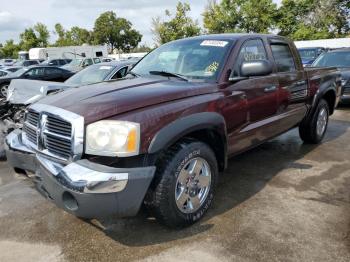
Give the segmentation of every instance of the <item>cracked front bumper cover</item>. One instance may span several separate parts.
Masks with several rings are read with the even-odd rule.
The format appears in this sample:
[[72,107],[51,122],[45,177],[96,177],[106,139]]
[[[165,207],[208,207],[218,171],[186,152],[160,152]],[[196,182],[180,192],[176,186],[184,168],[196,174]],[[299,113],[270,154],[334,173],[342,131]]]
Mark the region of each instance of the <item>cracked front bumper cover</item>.
[[93,163],[87,160],[82,160],[69,164],[65,166],[31,150],[22,143],[20,131],[15,131],[6,138],[6,152],[10,166],[36,173],[35,185],[38,191],[51,200],[59,207],[79,217],[88,218],[99,218],[113,215],[120,217],[135,216],[139,210],[155,172],[156,167],[126,168],[115,168]]

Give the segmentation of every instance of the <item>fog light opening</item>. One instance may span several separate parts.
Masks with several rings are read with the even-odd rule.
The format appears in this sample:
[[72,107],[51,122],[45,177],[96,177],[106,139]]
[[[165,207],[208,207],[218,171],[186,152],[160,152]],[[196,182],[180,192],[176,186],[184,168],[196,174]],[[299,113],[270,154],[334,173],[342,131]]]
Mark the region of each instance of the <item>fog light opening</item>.
[[68,192],[64,192],[62,198],[64,206],[69,210],[74,211],[78,210],[78,203],[74,196],[70,193]]

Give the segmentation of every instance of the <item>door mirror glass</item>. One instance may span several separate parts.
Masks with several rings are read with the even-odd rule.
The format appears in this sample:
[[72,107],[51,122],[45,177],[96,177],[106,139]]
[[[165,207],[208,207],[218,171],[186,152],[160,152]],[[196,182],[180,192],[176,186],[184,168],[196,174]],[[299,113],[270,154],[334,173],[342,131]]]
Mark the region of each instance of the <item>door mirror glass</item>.
[[240,70],[240,75],[244,77],[261,76],[265,76],[271,74],[273,70],[272,69],[272,64],[267,60],[256,60],[254,61],[246,61],[242,63]]

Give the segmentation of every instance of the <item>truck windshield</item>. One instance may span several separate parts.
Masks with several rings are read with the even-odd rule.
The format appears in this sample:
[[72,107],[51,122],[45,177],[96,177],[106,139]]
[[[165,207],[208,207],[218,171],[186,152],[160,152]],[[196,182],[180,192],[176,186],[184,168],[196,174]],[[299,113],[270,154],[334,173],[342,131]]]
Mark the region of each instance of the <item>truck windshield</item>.
[[340,51],[338,52],[332,52],[326,53],[320,56],[313,64],[313,66],[318,67],[350,67],[350,51]]
[[[173,42],[163,45],[152,52],[142,60],[132,69],[132,73],[143,76],[148,75],[155,75],[154,72],[172,73],[186,77],[188,79],[198,79],[211,80],[216,79],[224,63],[225,56],[232,45],[232,41],[228,40],[223,41],[219,40],[188,39]],[[165,76],[165,74],[156,74],[161,75]]]

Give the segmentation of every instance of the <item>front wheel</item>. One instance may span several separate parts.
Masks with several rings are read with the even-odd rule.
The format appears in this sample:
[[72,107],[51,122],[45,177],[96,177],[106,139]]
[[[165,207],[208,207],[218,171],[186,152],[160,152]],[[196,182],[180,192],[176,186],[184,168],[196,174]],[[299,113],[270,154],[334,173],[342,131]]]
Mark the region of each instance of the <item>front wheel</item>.
[[317,107],[313,115],[308,120],[304,120],[299,127],[299,133],[302,140],[306,143],[316,144],[320,143],[323,139],[325,135],[328,126],[329,116],[329,107],[327,102],[323,99],[322,99],[317,106]]
[[208,209],[213,199],[214,194],[214,190],[218,175],[217,161],[214,153],[211,148],[202,142],[194,141],[185,141],[177,144],[168,150],[160,160],[157,170],[154,193],[153,194],[153,209],[157,220],[169,227],[176,228],[184,227],[192,224],[202,218]]
[[8,97],[7,96],[8,88],[9,84],[4,84],[0,86],[0,96],[4,98]]

